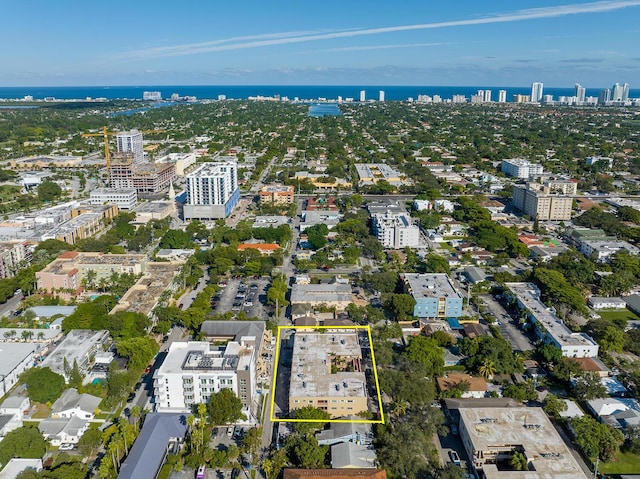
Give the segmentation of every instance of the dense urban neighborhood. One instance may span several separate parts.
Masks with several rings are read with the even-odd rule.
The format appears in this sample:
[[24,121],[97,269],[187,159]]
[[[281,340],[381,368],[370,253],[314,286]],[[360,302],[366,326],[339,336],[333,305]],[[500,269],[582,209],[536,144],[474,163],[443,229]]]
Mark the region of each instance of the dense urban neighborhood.
[[12,101],[0,114],[0,478],[40,479],[279,478],[462,479],[632,477],[640,468],[640,108],[627,98],[580,99],[557,102],[528,98],[496,103],[480,93],[471,101],[437,101],[425,96],[409,101],[366,100],[322,103],[323,115],[314,114],[315,102],[268,97],[245,100],[178,98],[167,104],[151,91],[140,101]]

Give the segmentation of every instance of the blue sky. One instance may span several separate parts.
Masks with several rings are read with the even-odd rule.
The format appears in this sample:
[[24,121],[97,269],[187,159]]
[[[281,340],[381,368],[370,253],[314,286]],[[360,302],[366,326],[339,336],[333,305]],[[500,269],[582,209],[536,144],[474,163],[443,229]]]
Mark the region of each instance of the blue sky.
[[5,2],[2,9],[0,86],[89,85],[155,85],[188,84],[235,85],[267,84],[352,85],[488,85],[523,86],[539,80],[549,86],[570,87],[577,82],[589,87],[609,86],[615,82],[628,82],[632,88],[640,87],[640,0],[610,0],[590,2],[536,0],[502,1],[457,0],[441,1],[324,0],[320,3],[300,0],[240,0],[228,2],[209,0],[186,0],[182,2],[163,0],[113,0],[101,2],[72,0],[25,0]]

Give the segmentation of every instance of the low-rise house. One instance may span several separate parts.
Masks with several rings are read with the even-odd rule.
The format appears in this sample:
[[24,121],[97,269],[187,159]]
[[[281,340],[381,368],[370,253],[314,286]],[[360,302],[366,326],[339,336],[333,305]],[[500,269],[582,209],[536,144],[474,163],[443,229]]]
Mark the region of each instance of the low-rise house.
[[350,442],[336,444],[331,447],[331,465],[333,469],[350,468],[376,468],[377,464],[377,455],[372,445],[367,446]]
[[626,304],[625,300],[619,297],[604,297],[592,296],[588,298],[588,305],[592,308],[596,310],[607,309],[626,309]]
[[637,399],[631,398],[600,398],[587,401],[588,407],[598,418],[602,422],[619,429],[623,429],[632,425],[640,425],[640,404]]
[[80,395],[75,388],[69,388],[64,391],[60,397],[53,404],[51,408],[51,418],[65,418],[78,417],[87,420],[92,420],[95,416],[95,412],[98,408],[102,400],[101,398],[84,393]]
[[487,392],[487,384],[484,378],[478,377],[473,377],[467,374],[461,373],[453,373],[446,376],[436,378],[437,387],[440,392],[445,392],[460,387],[461,383],[468,383],[468,389],[462,392],[461,398],[484,398]]
[[[372,424],[352,422],[339,423],[331,422],[329,428],[316,434],[316,438],[319,445],[332,445],[340,443],[351,442],[368,445],[372,443],[373,439]],[[351,417],[348,419],[360,419],[356,417]]]
[[40,421],[38,428],[45,439],[49,440],[52,446],[59,446],[64,443],[77,444],[81,437],[89,429],[89,421],[75,416],[68,418],[48,418]]

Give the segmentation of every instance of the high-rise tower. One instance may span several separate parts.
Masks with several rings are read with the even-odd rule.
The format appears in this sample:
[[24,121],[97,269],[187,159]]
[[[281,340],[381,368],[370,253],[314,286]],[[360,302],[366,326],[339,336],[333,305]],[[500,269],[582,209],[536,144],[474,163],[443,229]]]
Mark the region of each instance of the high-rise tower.
[[534,82],[533,84],[532,82],[531,93],[531,99],[530,97],[531,102],[540,102],[542,98],[543,94],[543,83],[541,82]]
[[117,143],[117,151],[120,153],[133,153],[133,164],[136,165],[144,162],[143,138],[142,133],[135,129],[128,132],[119,132],[116,137]]

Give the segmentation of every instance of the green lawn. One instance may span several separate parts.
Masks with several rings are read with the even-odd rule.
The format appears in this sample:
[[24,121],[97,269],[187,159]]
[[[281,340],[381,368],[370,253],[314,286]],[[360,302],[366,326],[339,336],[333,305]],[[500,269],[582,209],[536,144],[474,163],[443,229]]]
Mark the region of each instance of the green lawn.
[[599,468],[599,472],[606,474],[636,474],[640,473],[640,455],[636,455],[631,453],[624,453],[620,452],[615,461],[604,463],[600,463]]
[[640,317],[633,312],[627,309],[622,310],[615,310],[601,311],[597,311],[597,314],[601,316],[604,319],[613,320],[617,319],[634,320],[640,320]]

